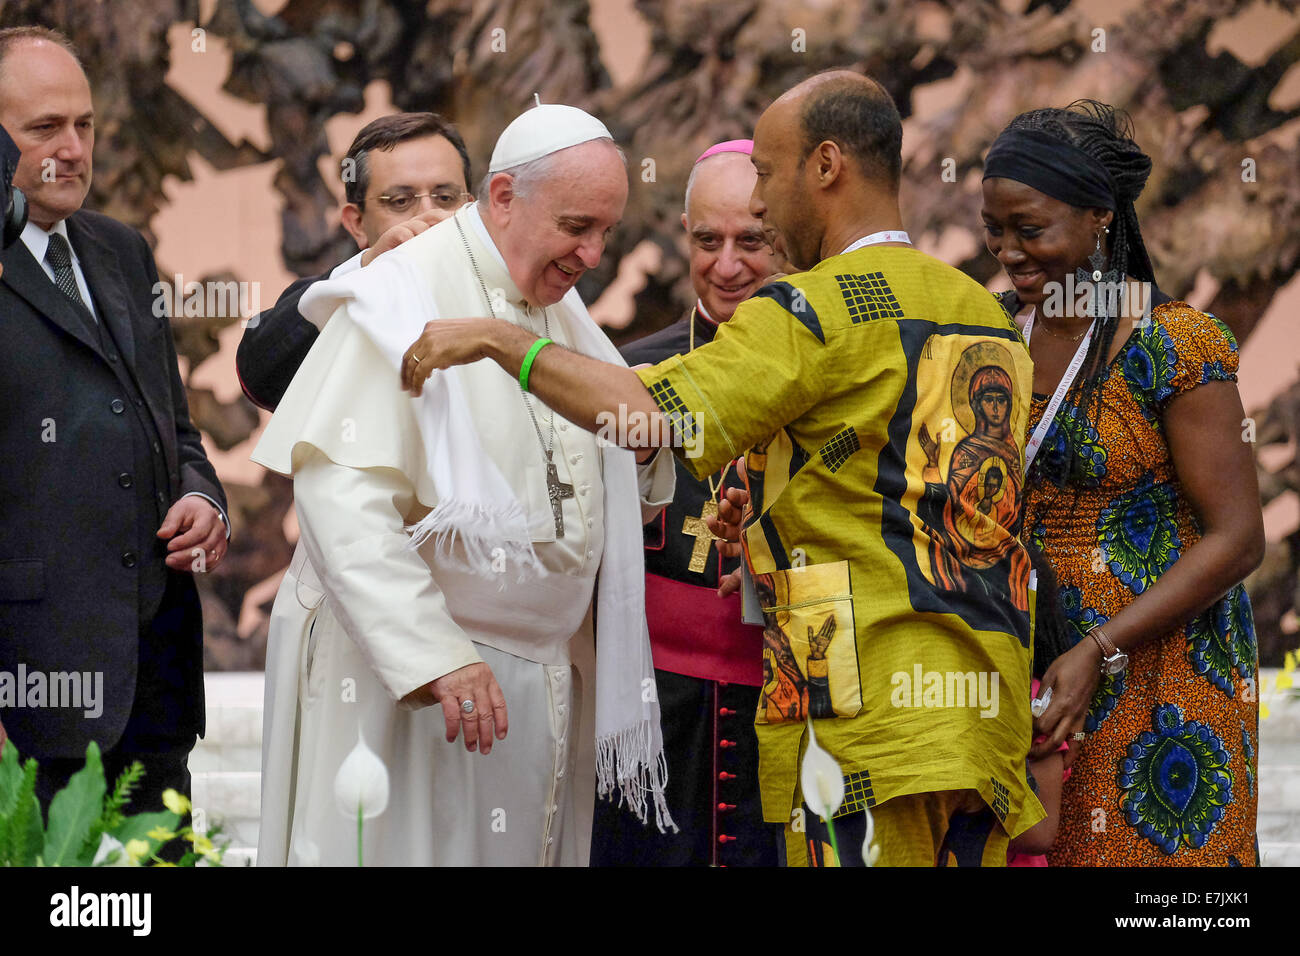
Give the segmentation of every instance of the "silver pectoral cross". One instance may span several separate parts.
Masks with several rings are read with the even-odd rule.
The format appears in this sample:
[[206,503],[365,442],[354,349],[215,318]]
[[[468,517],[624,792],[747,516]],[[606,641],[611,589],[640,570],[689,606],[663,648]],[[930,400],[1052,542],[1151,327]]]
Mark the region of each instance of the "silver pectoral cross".
[[569,483],[562,483],[559,479],[557,467],[548,455],[547,462],[547,490],[552,509],[556,538],[561,539],[565,534],[562,510],[562,500],[574,497],[573,485]]

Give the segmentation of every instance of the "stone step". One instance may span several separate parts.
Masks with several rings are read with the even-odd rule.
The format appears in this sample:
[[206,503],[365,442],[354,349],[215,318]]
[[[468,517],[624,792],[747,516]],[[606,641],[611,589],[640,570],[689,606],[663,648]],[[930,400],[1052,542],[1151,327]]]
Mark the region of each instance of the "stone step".
[[264,676],[261,672],[216,672],[205,674],[205,686],[207,725],[205,737],[196,745],[196,750],[223,750],[229,747],[252,747],[260,750],[262,736]]
[[262,737],[263,715],[261,706],[221,704],[208,708],[206,734],[197,746],[223,748],[233,746],[246,746],[260,749]]
[[220,812],[228,819],[243,818],[256,819],[260,812],[260,771],[201,771],[193,773],[193,802],[196,807],[207,808],[209,814]]
[[1258,775],[1258,801],[1261,812],[1282,812],[1300,817],[1300,765],[1263,767]]
[[257,851],[255,847],[236,847],[232,846],[227,848],[223,855],[223,865],[227,867],[250,867],[256,865]]
[[231,847],[256,847],[260,820],[260,772],[198,771],[193,773],[193,803],[196,814],[202,812],[209,828],[220,822],[222,829],[221,839],[230,841]]
[[1257,816],[1257,836],[1261,844],[1276,844],[1292,842],[1300,842],[1300,814],[1292,812],[1282,812],[1270,810],[1260,810]]
[[235,744],[221,745],[214,742],[198,746],[190,753],[189,768],[192,773],[205,772],[254,772],[260,775],[261,767],[261,745]]
[[[1266,740],[1271,738],[1286,739],[1293,741],[1300,740],[1300,694],[1295,687],[1281,692],[1266,691],[1263,700],[1269,711],[1269,717],[1260,721],[1260,730],[1261,738]],[[1270,685],[1276,675],[1275,671],[1270,680]]]
[[1261,865],[1268,867],[1295,867],[1300,866],[1300,842],[1265,844],[1261,842],[1260,846],[1261,854]]

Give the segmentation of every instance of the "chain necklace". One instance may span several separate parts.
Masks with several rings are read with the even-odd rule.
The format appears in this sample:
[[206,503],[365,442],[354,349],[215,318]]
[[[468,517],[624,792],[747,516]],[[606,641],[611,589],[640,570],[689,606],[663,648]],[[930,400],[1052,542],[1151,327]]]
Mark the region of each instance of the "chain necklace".
[[[721,540],[708,529],[707,522],[708,517],[717,517],[719,512],[720,494],[731,466],[730,462],[718,473],[716,483],[712,475],[705,477],[710,491],[708,499],[703,503],[700,515],[697,517],[688,513],[683,520],[682,533],[695,539],[687,565],[688,570],[693,573],[704,573],[707,567],[712,541]],[[695,342],[695,326],[700,308],[697,303],[690,316],[690,326],[688,354],[694,350]]]
[[[724,468],[718,477],[716,485],[711,475],[707,478],[712,498],[716,502],[722,485],[731,466],[730,461]],[[690,322],[688,353],[693,352],[695,344],[695,325],[700,306],[693,307]]]
[[[553,462],[555,435],[554,411],[550,416],[549,431],[549,443],[543,436],[533,405],[521,383],[517,382],[521,396],[535,430],[546,464],[546,477],[549,499],[551,503],[557,540],[564,537],[565,533],[562,510],[562,500],[573,497],[573,484],[559,482],[557,466]],[[489,314],[496,315],[484,280],[459,219],[455,219],[457,228],[477,279]],[[549,338],[549,312],[543,307],[544,337]]]
[[1040,317],[1039,322],[1040,327],[1050,335],[1058,339],[1068,341],[1072,343],[1078,343],[1092,328],[1091,324],[1077,335],[1071,336],[1055,331],[1045,320]]

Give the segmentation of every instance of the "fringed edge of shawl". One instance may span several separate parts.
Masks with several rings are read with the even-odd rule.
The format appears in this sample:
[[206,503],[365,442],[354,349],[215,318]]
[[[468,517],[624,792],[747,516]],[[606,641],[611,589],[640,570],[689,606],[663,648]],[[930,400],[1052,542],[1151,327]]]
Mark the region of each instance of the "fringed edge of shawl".
[[666,759],[661,749],[655,754],[652,750],[653,733],[649,722],[642,720],[635,725],[597,738],[596,743],[597,792],[599,796],[611,799],[616,786],[619,791],[619,807],[626,801],[643,825],[647,818],[647,793],[652,793],[657,827],[662,834],[669,826],[675,834],[680,831],[669,812],[665,796],[667,777]]
[[465,552],[464,564],[469,571],[486,579],[495,580],[504,588],[507,576],[500,569],[502,557],[506,566],[518,568],[518,581],[544,576],[547,572],[540,562],[526,531],[526,519],[517,502],[509,511],[461,501],[443,500],[426,516],[406,529],[411,534],[409,546],[416,551],[432,538],[438,560],[461,562],[453,547],[459,541]]

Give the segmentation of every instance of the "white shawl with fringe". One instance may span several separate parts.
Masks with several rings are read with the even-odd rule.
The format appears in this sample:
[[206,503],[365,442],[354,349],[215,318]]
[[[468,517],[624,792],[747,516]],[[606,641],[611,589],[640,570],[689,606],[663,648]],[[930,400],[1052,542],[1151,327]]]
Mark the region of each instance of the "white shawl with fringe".
[[[609,797],[615,788],[644,822],[649,803],[654,803],[658,828],[675,827],[663,797],[667,775],[644,604],[644,570],[641,503],[635,459],[630,451],[602,445],[604,547],[596,593],[596,762],[598,794]],[[530,507],[521,501],[490,455],[486,454],[465,397],[463,370],[452,369],[433,373],[421,397],[410,399],[423,453],[418,456],[422,474],[412,476],[418,499],[432,510],[412,527],[412,549],[429,540],[440,562],[454,562],[460,571],[479,576],[485,603],[504,580],[498,570],[502,554],[520,582],[544,576],[533,542],[555,540],[549,502],[543,494],[529,494]],[[403,354],[430,320],[484,315],[486,308],[475,270],[464,250],[467,240],[492,301],[509,320],[524,303],[472,205],[355,273],[314,284],[300,301],[300,312],[321,329],[343,316],[365,334],[392,369],[394,388]],[[573,290],[549,311],[553,329],[560,322],[574,350],[609,363],[625,364]],[[273,420],[253,457],[275,470],[291,474],[292,449],[301,440],[310,442],[293,423]],[[542,459],[541,450],[531,442],[517,453]],[[409,446],[398,457],[415,467]],[[656,478],[657,499],[664,499],[663,483]],[[666,452],[657,464],[672,467]]]

